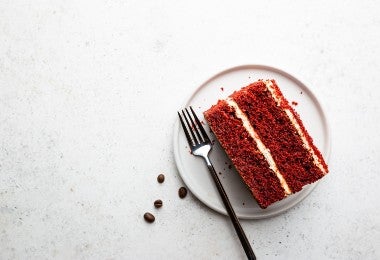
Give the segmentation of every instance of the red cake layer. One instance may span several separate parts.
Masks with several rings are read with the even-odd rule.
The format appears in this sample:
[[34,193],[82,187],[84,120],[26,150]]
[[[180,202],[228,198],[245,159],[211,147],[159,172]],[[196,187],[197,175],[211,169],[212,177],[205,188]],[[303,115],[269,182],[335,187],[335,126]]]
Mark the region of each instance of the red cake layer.
[[273,171],[269,169],[269,165],[265,160],[263,155],[259,152],[255,143],[252,138],[241,124],[240,120],[236,118],[234,110],[224,101],[219,101],[216,105],[212,107],[204,114],[207,121],[221,145],[229,156],[232,162],[251,192],[258,202],[261,207],[265,208],[272,203],[284,198],[284,192],[277,177]]
[[[313,158],[309,151],[304,147],[303,142],[289,118],[284,109],[290,107],[286,101],[282,100],[281,106],[277,106],[276,102],[267,88],[264,82],[260,81],[249,86],[236,93],[231,96],[248,118],[250,122],[262,141],[270,151],[273,158],[280,172],[284,177],[288,185],[293,193],[301,190],[304,185],[312,183],[324,176],[323,172],[313,163]],[[308,137],[310,143],[311,139],[305,130],[304,135]],[[294,114],[295,118],[299,119],[298,115]],[[281,92],[276,93],[282,96]],[[300,125],[303,123],[299,120]]]
[[[279,174],[275,174],[269,167],[269,163],[262,153],[263,149],[258,149],[257,143],[243,126],[242,120],[236,116],[235,109],[231,107],[224,101],[220,101],[204,113],[205,117],[210,127],[232,161],[240,175],[249,188],[261,207],[265,208],[274,202],[280,200],[286,196],[284,188],[289,187],[291,193],[301,190],[304,185],[312,183],[324,176],[328,171],[327,166],[318,150],[314,145],[311,138],[305,129],[300,118],[284,97],[274,81],[272,81],[272,87],[278,101],[274,100],[264,81],[258,81],[234,93],[230,97],[238,106],[248,120],[263,145],[269,150]],[[322,170],[316,165],[312,153],[306,147],[297,130],[284,109],[289,110],[298,124],[312,151],[321,164]],[[286,183],[281,186],[279,178],[283,178]]]

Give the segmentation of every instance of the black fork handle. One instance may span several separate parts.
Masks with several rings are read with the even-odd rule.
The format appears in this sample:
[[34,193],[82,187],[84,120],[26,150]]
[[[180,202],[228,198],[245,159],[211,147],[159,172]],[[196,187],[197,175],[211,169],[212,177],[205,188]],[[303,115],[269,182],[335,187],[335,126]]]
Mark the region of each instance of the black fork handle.
[[237,234],[243,247],[248,259],[253,260],[257,259],[248,240],[243,229],[242,228],[236,215],[234,211],[226,193],[214,168],[209,158],[208,157],[204,157],[208,168],[211,174],[216,185],[223,202],[230,218]]

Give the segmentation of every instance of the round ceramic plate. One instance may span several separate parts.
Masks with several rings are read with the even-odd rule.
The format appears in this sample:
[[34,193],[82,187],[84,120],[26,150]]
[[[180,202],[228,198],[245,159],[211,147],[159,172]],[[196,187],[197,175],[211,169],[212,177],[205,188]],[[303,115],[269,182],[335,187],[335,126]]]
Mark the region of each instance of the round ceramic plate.
[[[328,124],[321,106],[314,94],[301,82],[289,74],[273,67],[258,65],[245,65],[226,70],[212,77],[195,90],[183,106],[184,107],[192,106],[200,119],[205,121],[203,117],[203,111],[207,110],[220,99],[224,98],[243,87],[259,79],[275,79],[283,93],[290,103],[295,102],[293,106],[300,116],[309,134],[313,137],[314,143],[320,150],[326,160],[328,160],[330,147],[330,141]],[[248,190],[218,142],[215,142],[210,157],[219,176],[238,218],[258,219],[277,215],[293,207],[307,196],[314,188],[316,184],[307,185],[301,191],[273,204],[264,210],[260,208]],[[201,158],[191,155],[183,130],[182,130],[178,119],[174,129],[174,154],[177,167],[182,178],[186,185],[197,198],[209,207],[223,214],[227,214],[212,179],[204,162]],[[210,133],[210,139],[216,140],[215,136]],[[206,123],[206,132],[210,132]]]

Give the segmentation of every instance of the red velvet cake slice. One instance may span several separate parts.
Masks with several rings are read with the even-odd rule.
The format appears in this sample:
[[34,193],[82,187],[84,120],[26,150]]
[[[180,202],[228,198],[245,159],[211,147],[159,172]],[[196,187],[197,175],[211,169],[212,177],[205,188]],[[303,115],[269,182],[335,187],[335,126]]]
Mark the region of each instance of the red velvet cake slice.
[[213,132],[231,160],[238,172],[260,206],[264,208],[275,202],[280,200],[293,193],[300,191],[305,185],[315,182],[328,173],[328,168],[321,154],[314,144],[298,115],[285,98],[274,80],[262,80],[251,84],[234,93],[224,100],[220,100],[208,110],[204,112],[204,116]]

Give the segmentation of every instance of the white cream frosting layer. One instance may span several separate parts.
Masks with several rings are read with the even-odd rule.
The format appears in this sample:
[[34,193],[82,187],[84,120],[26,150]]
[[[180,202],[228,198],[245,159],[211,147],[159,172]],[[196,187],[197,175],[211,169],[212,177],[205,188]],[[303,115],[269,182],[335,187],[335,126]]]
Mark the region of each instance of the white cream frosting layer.
[[[312,156],[314,164],[321,170],[324,175],[327,173],[326,170],[321,162],[319,157],[316,155],[314,150],[311,146],[306,137],[295,117],[293,113],[288,109],[284,109],[292,124],[295,128],[303,143],[303,145],[309,152]],[[276,94],[272,81],[268,80],[264,81],[264,82],[267,88],[270,92],[273,98],[276,102],[278,107],[279,105],[280,107],[282,100],[282,98]]]
[[284,189],[285,195],[288,195],[292,193],[287,183],[282,175],[278,169],[276,164],[270,152],[270,151],[264,144],[261,140],[246,116],[241,110],[235,101],[230,98],[227,98],[226,101],[228,105],[234,108],[236,117],[240,119],[242,121],[243,125],[243,126],[256,143],[259,150],[263,155],[268,163],[270,168],[276,175],[279,180],[282,187]]

